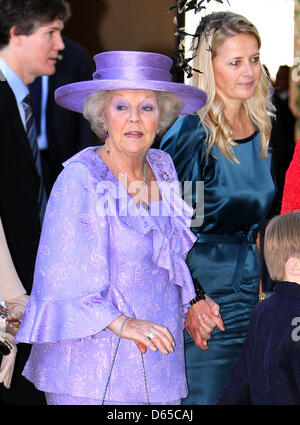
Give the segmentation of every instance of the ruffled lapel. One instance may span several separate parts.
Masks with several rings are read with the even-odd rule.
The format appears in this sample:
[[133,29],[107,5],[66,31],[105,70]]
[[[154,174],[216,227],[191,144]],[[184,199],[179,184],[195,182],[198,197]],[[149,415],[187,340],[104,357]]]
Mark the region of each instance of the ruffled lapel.
[[153,240],[153,262],[157,265],[168,270],[170,281],[176,277],[176,283],[180,285],[182,280],[177,274],[185,256],[191,248],[197,238],[189,229],[193,212],[192,208],[182,199],[179,185],[173,163],[168,154],[162,151],[150,149],[147,154],[147,160],[156,178],[161,194],[163,207],[170,219],[163,233],[156,219],[141,207],[137,206],[122,183],[121,184],[96,151],[98,147],[89,147],[75,155],[63,164],[65,166],[74,161],[79,161],[85,163],[95,175],[98,182],[97,191],[99,198],[104,198],[103,205],[108,216],[117,216],[121,221],[134,230],[144,235],[152,232]]

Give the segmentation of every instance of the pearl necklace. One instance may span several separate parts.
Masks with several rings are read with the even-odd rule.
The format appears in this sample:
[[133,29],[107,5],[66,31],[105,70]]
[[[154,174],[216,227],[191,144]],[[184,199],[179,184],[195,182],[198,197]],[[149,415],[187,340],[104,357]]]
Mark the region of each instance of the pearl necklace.
[[[148,204],[143,198],[144,189],[148,187],[147,182],[147,165],[146,160],[143,165],[143,175],[144,179],[142,184],[142,188],[140,191],[139,197],[141,206],[147,211],[149,210],[149,206]],[[126,173],[120,169],[120,168],[108,144],[107,140],[105,144],[106,153],[110,156],[117,168],[119,172],[119,176],[123,178],[126,178]]]

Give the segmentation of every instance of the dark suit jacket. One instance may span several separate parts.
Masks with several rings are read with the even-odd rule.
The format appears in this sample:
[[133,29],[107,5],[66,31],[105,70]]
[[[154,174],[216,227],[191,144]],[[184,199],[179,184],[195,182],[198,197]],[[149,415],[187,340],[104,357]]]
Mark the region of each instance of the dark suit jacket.
[[[66,47],[61,53],[63,59],[57,62],[55,74],[49,77],[49,83],[46,122],[47,122],[48,153],[48,165],[51,176],[51,186],[63,168],[62,163],[80,150],[88,146],[94,146],[99,144],[98,138],[91,130],[89,124],[82,115],[76,112],[70,111],[56,104],[54,97],[54,93],[57,88],[64,85],[79,81],[92,79],[92,61],[87,51],[81,46],[65,37],[62,37]],[[32,85],[29,85],[30,90]]]
[[7,82],[0,80],[0,212],[5,234],[14,265],[22,283],[28,293],[31,291],[36,254],[41,230],[40,225],[37,202],[40,178],[36,169],[28,139],[21,120],[15,97]]
[[[36,169],[28,139],[20,117],[15,97],[7,82],[0,80],[0,213],[7,242],[14,265],[22,283],[29,295],[31,291],[36,255],[41,231],[37,203],[40,178]],[[30,344],[19,344],[11,387],[8,391],[0,383],[0,405],[7,404],[45,404],[45,399],[43,393],[36,390],[32,384],[24,378],[21,374],[30,351]]]
[[228,382],[217,404],[292,405],[300,405],[300,285],[292,282],[275,282],[274,289],[274,294],[261,303],[257,304],[253,312],[249,328],[249,332],[240,357],[234,366]]
[[295,146],[295,119],[288,105],[288,100],[283,100],[274,93],[272,99],[272,101],[276,109],[276,116],[272,122],[272,130],[270,140],[270,144],[274,166],[274,170],[277,188],[277,191],[274,204],[271,212],[271,216],[280,214],[281,204],[283,192],[285,177],[286,172],[292,159]]

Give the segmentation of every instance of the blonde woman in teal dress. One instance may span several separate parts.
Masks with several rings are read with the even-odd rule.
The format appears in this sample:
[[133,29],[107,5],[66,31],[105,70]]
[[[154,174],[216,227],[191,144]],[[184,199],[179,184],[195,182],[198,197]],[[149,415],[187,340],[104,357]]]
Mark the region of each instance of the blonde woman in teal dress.
[[[165,135],[160,146],[172,156],[180,181],[204,181],[204,220],[195,220],[192,229],[198,238],[186,259],[199,294],[199,301],[191,305],[186,318],[185,350],[189,395],[182,403],[189,404],[215,404],[229,376],[231,368],[239,355],[247,333],[251,311],[258,301],[259,291],[259,256],[256,243],[257,234],[266,217],[274,199],[275,188],[272,177],[269,144],[273,107],[268,97],[270,83],[262,67],[259,56],[260,38],[256,28],[245,17],[229,12],[218,12],[205,16],[200,23],[194,39],[194,68],[203,72],[193,72],[192,84],[206,92],[208,97],[206,105],[196,114],[179,118]],[[203,345],[198,335],[206,329],[203,320],[208,313],[203,311],[204,303],[201,299],[201,287],[204,292],[218,304],[225,329],[219,323],[212,333],[207,346]],[[193,192],[193,205],[200,204]]]

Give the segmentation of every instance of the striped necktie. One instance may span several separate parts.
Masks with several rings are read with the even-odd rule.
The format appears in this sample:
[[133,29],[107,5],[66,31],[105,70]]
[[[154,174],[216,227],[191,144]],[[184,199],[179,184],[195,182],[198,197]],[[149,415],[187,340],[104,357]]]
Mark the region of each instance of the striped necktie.
[[42,171],[40,152],[39,151],[37,141],[37,135],[35,121],[33,112],[32,101],[29,95],[27,95],[22,102],[23,107],[25,112],[26,130],[31,149],[32,149],[33,158],[38,172],[40,177],[40,183],[38,197],[38,207],[40,219],[41,224],[42,224],[47,203],[47,197],[44,185]]

